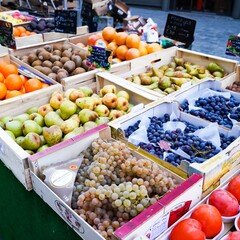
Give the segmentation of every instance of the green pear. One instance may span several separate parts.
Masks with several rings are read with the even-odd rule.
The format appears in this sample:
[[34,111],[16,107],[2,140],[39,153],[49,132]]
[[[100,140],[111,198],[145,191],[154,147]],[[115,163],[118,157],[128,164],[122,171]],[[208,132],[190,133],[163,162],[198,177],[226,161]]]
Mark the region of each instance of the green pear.
[[201,79],[203,79],[207,77],[207,74],[198,74],[198,77]]
[[31,120],[32,120],[36,122],[39,126],[43,127],[45,125],[43,116],[38,113],[32,113],[32,115],[31,113],[29,117],[30,119]]
[[215,77],[222,78],[223,77],[223,73],[219,71],[216,71],[211,74]]
[[152,77],[151,78],[151,83],[158,82],[160,78],[156,76]]
[[0,127],[3,129],[5,129],[5,125],[1,120],[0,122]]
[[128,109],[129,103],[127,99],[123,97],[119,97],[118,99],[117,97],[117,104],[116,109],[118,110],[127,111]]
[[48,128],[43,128],[43,135],[45,139],[47,144],[49,145],[47,146],[52,146],[60,142],[61,142],[62,138],[62,134],[63,135],[60,127],[56,125],[54,125]]
[[106,124],[110,121],[108,117],[100,117],[98,118],[97,118],[95,122],[97,125]]
[[22,128],[23,134],[26,135],[31,132],[34,133],[41,134],[42,132],[42,127],[38,125],[35,121],[31,120],[28,120],[24,122]]
[[180,58],[174,57],[174,60],[178,67],[179,66],[184,66],[184,62],[183,58]]
[[24,123],[25,121],[30,119],[29,116],[29,114],[25,113],[14,117],[14,118],[12,119],[17,120],[21,122]]
[[63,122],[62,118],[55,112],[53,111],[48,113],[47,113],[44,118],[44,121],[47,127],[54,126],[52,125],[56,125],[60,126]]
[[100,94],[103,98],[104,95],[108,93],[112,93],[116,94],[116,86],[114,85],[106,85],[100,90]]
[[119,110],[111,110],[109,116],[110,119],[113,120],[118,118],[122,116],[123,116],[123,112]]
[[64,140],[66,140],[78,135],[83,133],[84,132],[84,128],[82,126],[77,128],[76,128],[71,132],[65,135],[63,139]]
[[[129,104],[129,109],[128,107],[127,113],[131,112],[131,111],[134,106],[133,104]],[[162,92],[160,89],[159,90]]]
[[25,137],[21,136],[20,136],[15,139],[15,140],[18,145],[21,146],[23,141]]
[[199,74],[204,74],[206,69],[204,66],[201,66],[197,68]]
[[4,125],[9,121],[14,119],[13,118],[9,116],[5,116],[7,117],[3,117],[0,119],[1,123],[2,121]]
[[77,124],[80,124],[80,120],[78,114],[76,114],[72,115],[69,119],[73,119],[75,121],[79,123]]
[[47,149],[48,148],[50,147],[47,145],[42,145],[37,151],[37,152],[41,152]]
[[159,80],[158,84],[160,88],[160,89],[164,90],[169,87],[171,86],[171,81],[169,77],[165,76]]
[[75,128],[79,127],[79,122],[75,120],[70,118],[70,119],[64,121],[60,126],[61,129],[64,134],[68,134],[68,133],[73,131]]
[[82,109],[88,109],[93,110],[96,106],[96,102],[94,98],[90,97],[85,97],[83,98],[78,98],[76,101],[77,106]]
[[53,108],[49,105],[51,104],[47,104],[40,106],[38,109],[38,113],[44,117],[47,113],[53,111]]
[[5,131],[15,142],[15,135],[10,131],[9,130],[5,130]]
[[133,77],[133,83],[140,85],[141,85],[141,80],[139,76],[135,75]]
[[164,72],[169,68],[168,65],[162,65],[159,69],[160,71]]
[[37,113],[38,111],[38,107],[31,107],[33,108],[29,108],[26,112],[28,115],[29,113],[29,115],[33,113]]
[[31,150],[25,150],[29,155],[33,155],[35,153]]
[[77,105],[71,101],[69,100],[64,100],[60,106],[61,116],[64,120],[68,119],[70,117],[75,113],[77,109]]
[[41,145],[41,141],[40,137],[37,133],[31,132],[29,132],[24,138],[21,144],[21,147],[26,150],[36,151]]
[[[156,77],[162,78],[163,77],[163,73],[158,69],[153,67],[152,69],[155,76],[158,76]],[[174,68],[175,68],[175,67],[174,66]]]
[[43,135],[40,135],[41,142],[41,146],[45,145],[46,143],[46,141]]
[[85,123],[89,121],[94,121],[98,118],[98,114],[95,112],[91,110],[87,109],[84,109],[80,111],[79,114],[80,122],[84,124]]
[[211,73],[216,72],[220,72],[224,73],[224,69],[217,64],[212,62],[208,64],[207,68]]
[[158,88],[158,82],[155,82],[150,85],[146,86],[143,86],[148,89],[152,90],[156,88]]
[[172,77],[171,80],[172,82],[179,86],[181,86],[185,83],[189,81],[185,78],[180,78]]
[[60,116],[61,116],[61,112],[59,108],[58,110],[54,111]]
[[93,90],[89,87],[79,87],[79,91],[80,89],[84,94],[85,97],[89,97],[93,94]]
[[164,75],[168,77],[173,77],[174,75],[174,71],[171,71],[167,70]]
[[57,93],[51,97],[49,102],[51,107],[55,110],[59,109],[61,104],[62,103],[64,99],[62,95],[63,94]]
[[[110,112],[108,108],[106,108],[108,107],[102,104],[100,105],[98,105],[94,110],[98,115],[98,116],[102,117],[106,117],[108,116]],[[124,97],[125,101],[127,101],[126,97],[125,99]]]
[[92,121],[88,121],[90,122],[86,122],[83,126],[84,127],[84,131],[87,131],[98,126],[97,123],[96,123]]
[[174,68],[174,70],[177,66],[176,62],[170,62],[168,66],[171,68]]
[[98,94],[94,93],[93,93],[91,97],[96,99],[100,99],[100,96]]
[[175,92],[175,90],[173,88],[169,87],[164,90],[167,94],[169,94]]
[[16,138],[17,137],[18,137],[22,135],[23,134],[22,127],[23,125],[21,121],[16,120],[12,120],[12,121],[7,122],[5,126],[5,129],[12,132]]

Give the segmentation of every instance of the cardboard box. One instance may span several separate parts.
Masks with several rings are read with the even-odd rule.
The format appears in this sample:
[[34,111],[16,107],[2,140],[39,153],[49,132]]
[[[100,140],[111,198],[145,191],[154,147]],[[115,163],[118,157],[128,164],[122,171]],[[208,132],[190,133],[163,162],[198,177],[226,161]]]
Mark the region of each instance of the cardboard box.
[[[150,93],[161,98],[162,94],[152,90],[146,89],[144,86],[136,84],[126,80],[126,78],[135,75],[146,72],[149,67],[156,67],[158,68],[171,62],[175,56],[179,58],[183,58],[185,62],[189,62],[203,66],[207,66],[210,62],[214,62],[220,65],[224,69],[226,73],[228,73],[227,77],[235,72],[238,63],[235,61],[227,59],[205,54],[200,53],[193,51],[182,49],[175,47],[170,48],[159,51],[130,61],[131,66],[129,71],[124,73],[119,76],[123,78],[122,81],[128,82],[136,88],[138,88]],[[191,82],[186,82],[188,83],[182,85],[180,90],[168,95],[169,96],[175,96],[179,92],[183,90],[188,88],[191,84]]]
[[[104,238],[80,217],[53,192],[38,176],[39,170],[51,164],[57,163],[64,159],[65,160],[69,160],[75,158],[84,150],[91,145],[93,140],[99,137],[103,139],[111,139],[108,128],[99,125],[98,129],[93,129],[81,136],[75,137],[68,141],[61,143],[58,148],[56,145],[44,153],[40,153],[37,155],[29,157],[29,163],[31,167],[31,175],[33,182],[33,189],[66,223],[74,229],[78,235],[84,239],[92,239],[96,240]],[[143,232],[148,232],[159,219],[167,213],[178,208],[181,213],[183,213],[196,204],[201,199],[202,187],[202,179],[200,175],[195,175],[185,181],[172,173],[180,184],[180,185],[164,196],[157,202],[149,207],[141,213],[117,230],[114,234],[120,239],[133,239],[138,236],[142,235]],[[143,156],[133,150],[132,152],[134,156],[142,158]],[[167,225],[161,230],[163,231],[167,229]]]
[[[156,240],[168,240],[171,232],[175,225],[176,227],[177,223],[184,219],[189,218],[191,214],[198,206],[202,204],[206,204],[210,194],[207,196],[201,201],[193,208],[187,213],[182,217],[165,232],[159,236]],[[239,168],[235,168],[225,176],[223,180],[217,189],[226,189],[227,186],[229,182],[234,176],[238,176],[240,173],[240,172]],[[232,228],[234,224],[234,222],[231,222],[227,223],[223,223],[224,227],[222,233],[217,236],[211,239],[215,240],[222,239],[223,239],[222,237],[228,233]]]
[[[220,152],[216,155],[202,163],[191,163],[186,160],[182,160],[180,166],[176,167],[169,163],[155,156],[156,161],[160,164],[181,176],[185,176],[186,173],[190,177],[193,173],[197,173],[202,175],[204,179],[203,186],[203,191],[210,191],[218,185],[220,180],[225,174],[236,166],[240,164],[240,136],[239,138],[240,133],[239,128],[232,132],[227,129],[222,127],[218,127],[219,132],[224,134],[228,136],[232,135],[238,138],[233,142],[225,149]],[[170,115],[174,112],[177,117],[184,121],[187,121],[197,126],[201,126],[205,127],[209,125],[209,122],[203,119],[198,118],[189,114],[179,111],[179,104],[176,102],[172,102],[172,100],[165,101],[167,102],[158,101],[150,105],[144,109],[139,111],[135,113],[130,114],[127,120],[121,121],[120,120],[109,124],[113,129],[113,134],[115,138],[123,139],[127,140],[125,137],[124,131],[127,127],[132,125],[139,120],[143,120],[144,121],[148,118],[153,116],[162,117],[166,113]],[[139,149],[138,151],[143,152],[146,156],[153,155],[138,147],[131,144],[135,149]],[[188,90],[184,94],[190,94]]]

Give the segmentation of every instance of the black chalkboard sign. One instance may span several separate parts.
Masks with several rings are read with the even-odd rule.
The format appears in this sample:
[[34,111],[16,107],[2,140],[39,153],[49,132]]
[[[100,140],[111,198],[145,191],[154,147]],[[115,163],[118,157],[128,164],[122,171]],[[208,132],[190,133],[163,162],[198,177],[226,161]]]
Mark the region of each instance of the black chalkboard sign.
[[89,66],[96,68],[100,68],[109,69],[110,67],[111,58],[111,54],[112,52],[101,47],[93,46],[89,48],[90,55],[87,58],[87,62]]
[[55,10],[55,18],[54,16],[55,24],[55,32],[66,33],[72,34],[76,34],[77,28],[77,16],[78,12],[74,10]]
[[228,55],[235,56],[239,56],[240,58],[240,36],[231,35],[228,40],[227,45],[226,54]]
[[13,28],[12,23],[1,20],[0,21],[0,44],[3,46],[15,49],[16,48],[16,44],[15,40],[13,36]]
[[196,25],[196,21],[194,20],[175,15],[171,14],[168,14],[168,16],[164,31],[164,36],[171,39],[190,45],[194,40],[194,34]]

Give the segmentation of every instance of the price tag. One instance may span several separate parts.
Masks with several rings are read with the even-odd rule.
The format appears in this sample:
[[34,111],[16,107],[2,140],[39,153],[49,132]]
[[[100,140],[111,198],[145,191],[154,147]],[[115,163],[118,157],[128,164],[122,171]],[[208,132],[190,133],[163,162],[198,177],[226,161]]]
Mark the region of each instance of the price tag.
[[164,36],[171,39],[190,45],[194,40],[194,34],[196,25],[196,21],[194,20],[175,15],[171,14],[168,14],[168,16],[164,31]]
[[55,32],[66,33],[72,34],[76,34],[77,32],[77,14],[78,12],[74,10],[55,10],[55,15],[54,19],[55,23]]
[[101,68],[108,69],[110,68],[110,64],[112,56],[111,51],[105,49],[105,48],[94,46],[93,46],[89,48],[90,55],[88,56],[87,61],[90,66],[97,68]]
[[14,49],[16,49],[16,44],[15,40],[13,36],[13,27],[12,23],[1,20],[0,21],[0,44],[3,46],[8,47]]
[[226,52],[224,52],[228,55],[235,56],[239,56],[240,58],[240,36],[232,35],[231,35],[228,40],[227,45]]

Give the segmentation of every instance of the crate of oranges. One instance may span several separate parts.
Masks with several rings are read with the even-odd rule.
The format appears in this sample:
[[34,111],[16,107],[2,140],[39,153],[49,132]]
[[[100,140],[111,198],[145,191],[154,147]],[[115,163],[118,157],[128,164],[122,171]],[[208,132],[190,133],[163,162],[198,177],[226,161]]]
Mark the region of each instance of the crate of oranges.
[[[62,89],[61,85],[56,82],[48,77],[42,78],[37,76],[26,68],[25,70],[29,74],[21,74],[22,71],[18,69],[20,66],[7,54],[0,56],[0,112],[5,112],[10,109],[17,108],[24,102],[28,102],[32,99],[37,97],[41,98],[41,95],[48,94],[46,95],[51,95],[52,92]],[[24,76],[28,75],[29,77]]]
[[19,48],[36,44],[44,42],[43,41],[43,35],[41,34],[36,34],[35,32],[31,32],[27,30],[24,26],[15,26],[17,27],[13,27],[13,35],[15,39],[16,43],[16,48]]

